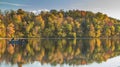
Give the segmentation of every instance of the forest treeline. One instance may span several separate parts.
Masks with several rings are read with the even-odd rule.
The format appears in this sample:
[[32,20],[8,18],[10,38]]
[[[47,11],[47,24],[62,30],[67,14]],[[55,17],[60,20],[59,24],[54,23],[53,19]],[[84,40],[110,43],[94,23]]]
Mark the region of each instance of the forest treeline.
[[37,15],[31,12],[25,11],[21,9],[17,9],[19,10],[15,10],[3,11],[5,12],[0,11],[0,37],[33,37],[50,38],[64,38],[71,37],[69,38],[84,37],[116,37],[120,36],[120,20],[118,20],[114,18],[109,17],[105,14],[98,12],[99,13],[94,13],[90,11],[75,10],[71,10],[67,11],[62,10],[56,11],[58,10],[42,11],[41,12],[41,13]]

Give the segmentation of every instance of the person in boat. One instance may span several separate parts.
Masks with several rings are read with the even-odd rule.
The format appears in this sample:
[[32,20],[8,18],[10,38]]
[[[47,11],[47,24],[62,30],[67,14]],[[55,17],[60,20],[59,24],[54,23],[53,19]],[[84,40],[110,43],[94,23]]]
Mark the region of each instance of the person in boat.
[[12,46],[18,45],[22,45],[22,46],[28,43],[28,41],[24,39],[13,40],[15,39],[13,37],[10,42],[9,40],[9,44],[12,44]]
[[10,42],[9,40],[9,44],[15,45],[16,44],[20,44],[21,41],[19,40],[14,40],[14,38],[12,38]]

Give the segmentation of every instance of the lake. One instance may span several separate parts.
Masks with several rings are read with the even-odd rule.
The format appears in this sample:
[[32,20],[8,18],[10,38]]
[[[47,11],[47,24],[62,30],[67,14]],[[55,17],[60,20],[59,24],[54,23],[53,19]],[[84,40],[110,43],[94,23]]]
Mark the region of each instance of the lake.
[[[23,39],[26,41],[23,43],[19,43],[13,44],[9,43],[10,39],[0,39],[0,67],[120,67],[120,39],[100,39],[96,38],[92,39],[93,38],[89,39],[39,39],[35,38],[37,39],[32,38],[34,39]],[[19,39],[14,39],[17,40]]]

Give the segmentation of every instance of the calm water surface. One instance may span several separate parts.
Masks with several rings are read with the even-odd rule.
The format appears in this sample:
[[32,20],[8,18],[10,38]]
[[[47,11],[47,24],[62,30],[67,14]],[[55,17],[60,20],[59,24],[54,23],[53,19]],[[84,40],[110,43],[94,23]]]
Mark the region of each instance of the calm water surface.
[[[27,39],[23,41],[19,40],[21,42],[17,42],[18,40],[19,39],[15,39],[16,42],[13,42],[16,44],[10,43],[8,42],[11,40],[7,39],[0,39],[0,67],[120,67],[120,39]],[[24,43],[19,43],[22,42]]]

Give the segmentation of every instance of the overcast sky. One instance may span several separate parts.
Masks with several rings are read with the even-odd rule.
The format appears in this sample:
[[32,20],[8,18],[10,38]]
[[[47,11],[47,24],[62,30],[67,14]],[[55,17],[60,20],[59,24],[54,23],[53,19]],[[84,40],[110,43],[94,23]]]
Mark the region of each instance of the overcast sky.
[[109,16],[120,19],[120,7],[119,9],[120,4],[120,0],[0,0],[0,9],[3,10],[7,10],[11,9],[14,10],[21,8],[28,11],[36,10],[47,9],[49,10],[54,9],[60,10],[61,9],[67,10],[71,9],[69,10],[76,9],[83,10],[87,10],[95,12],[101,12],[107,14]]

